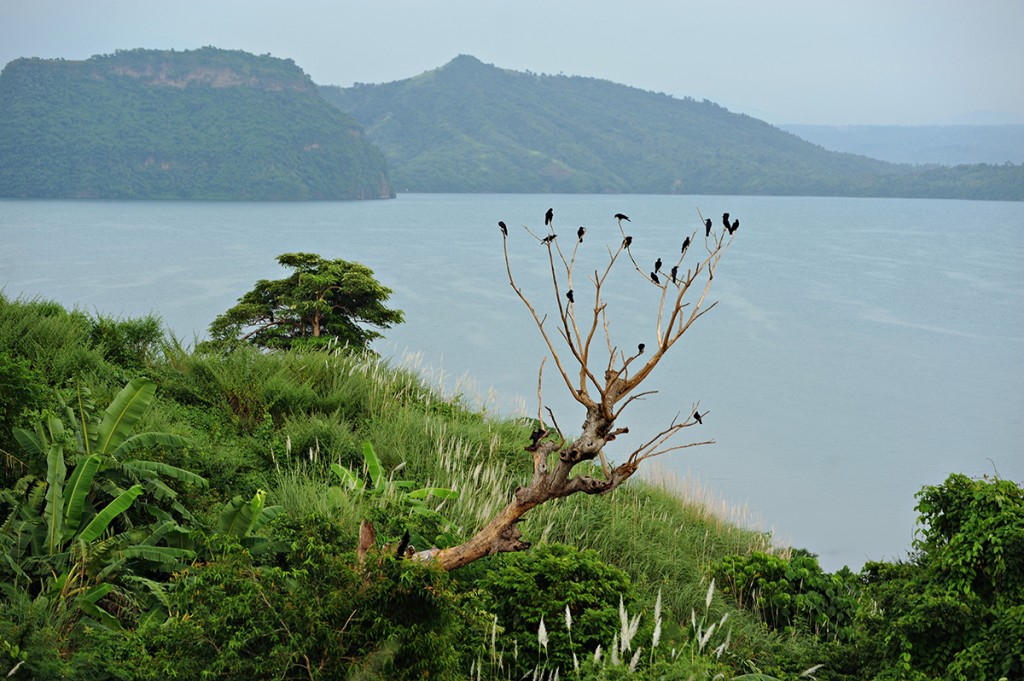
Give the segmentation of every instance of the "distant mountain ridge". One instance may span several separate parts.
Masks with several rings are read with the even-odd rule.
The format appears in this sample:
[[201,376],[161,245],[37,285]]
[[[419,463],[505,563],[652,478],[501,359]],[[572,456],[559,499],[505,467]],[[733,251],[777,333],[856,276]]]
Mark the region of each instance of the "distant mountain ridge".
[[403,192],[580,192],[942,197],[1024,200],[1024,167],[965,166],[925,170],[849,154],[832,152],[754,118],[729,111],[711,102],[675,98],[593,78],[541,75],[506,70],[462,54],[444,66],[405,80],[376,85],[358,84],[349,88],[321,86],[322,95],[363,124],[368,136],[385,153],[394,187]]
[[953,125],[903,126],[868,125],[835,126],[794,124],[778,126],[782,129],[830,150],[861,155],[894,163],[954,165],[987,163],[991,164],[1024,163],[1024,125],[1014,124],[982,125]]
[[347,199],[386,198],[393,196],[382,153],[367,141],[358,122],[323,100],[311,79],[292,61],[209,47],[191,51],[127,50],[80,61],[21,59],[9,63],[0,75],[0,196],[42,198],[242,199],[246,200]]

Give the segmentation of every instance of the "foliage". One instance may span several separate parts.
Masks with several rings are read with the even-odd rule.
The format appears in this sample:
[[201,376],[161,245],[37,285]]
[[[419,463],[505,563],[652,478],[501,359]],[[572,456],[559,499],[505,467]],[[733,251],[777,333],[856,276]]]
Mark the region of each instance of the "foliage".
[[881,679],[916,675],[949,680],[1015,678],[1024,676],[1024,490],[1017,483],[997,478],[973,479],[954,473],[942,485],[926,486],[917,496],[922,530],[915,544],[919,552],[910,563],[868,563],[863,572],[869,594],[877,601],[878,611],[866,620],[866,640],[875,644]]
[[91,329],[90,342],[101,351],[107,361],[127,369],[144,369],[152,363],[163,340],[163,324],[159,317],[153,315],[132,319],[114,319],[98,314]]
[[392,292],[373,277],[373,271],[364,265],[339,259],[327,260],[316,254],[302,253],[289,253],[278,256],[278,263],[294,271],[289,277],[278,280],[259,280],[254,289],[240,298],[238,304],[215,319],[209,329],[214,344],[230,348],[239,342],[249,342],[259,347],[272,349],[323,348],[337,343],[364,350],[371,340],[381,337],[380,333],[364,328],[363,324],[384,328],[403,321],[402,311],[387,308],[384,304]]
[[349,88],[321,87],[324,97],[357,119],[386,156],[394,186],[405,192],[442,192],[732,194],[1024,199],[1024,165],[979,165],[919,168],[829,151],[747,115],[735,114],[707,100],[681,99],[592,78],[517,72],[482,63],[469,55],[460,55],[444,66],[405,80],[376,85],[357,84]]
[[[12,429],[23,424],[26,413],[38,410],[42,404],[45,389],[45,379],[41,372],[35,370],[27,360],[15,358],[0,349],[0,451],[9,453],[13,446]],[[12,467],[8,461],[6,468]]]
[[[446,576],[385,549],[371,550],[361,568],[354,557],[359,519],[371,515],[391,542],[409,528],[431,542],[420,515],[399,500],[413,489],[451,489],[459,496],[444,500],[444,519],[459,536],[474,532],[530,473],[521,449],[529,440],[531,424],[472,411],[461,398],[441,395],[415,375],[368,353],[261,352],[250,346],[225,355],[191,351],[168,343],[147,351],[144,361],[93,334],[95,318],[45,302],[0,300],[0,350],[38,398],[22,410],[16,454],[28,473],[0,488],[0,676],[19,666],[12,678],[344,678],[476,678],[518,678],[518,672],[573,677],[578,660],[581,678],[796,678],[805,671],[822,681],[1012,678],[1022,676],[1022,490],[1011,481],[952,478],[919,494],[922,530],[911,562],[869,564],[860,575],[822,573],[810,555],[770,550],[770,536],[740,528],[745,518],[720,512],[721,503],[668,481],[634,481],[603,499],[571,497],[539,509],[521,524],[534,550],[491,557]],[[721,593],[757,566],[742,598],[749,605],[754,582],[764,606],[752,613]],[[712,564],[733,572],[717,574],[715,598],[709,598]],[[137,485],[145,489],[128,504],[118,496]],[[159,499],[155,479],[179,495]],[[212,480],[207,487],[187,475],[190,470]],[[636,621],[628,653],[620,646]],[[548,646],[537,639],[542,615]],[[773,618],[780,630],[764,627],[761,617]],[[174,435],[162,442],[138,434]]]
[[174,615],[162,624],[148,623],[131,632],[96,635],[110,651],[107,664],[116,668],[137,670],[132,678],[325,679],[354,677],[400,679],[459,678],[459,670],[469,668],[462,657],[466,644],[474,639],[467,627],[475,622],[446,575],[415,562],[386,559],[364,571],[357,566],[351,553],[338,552],[338,532],[321,522],[305,521],[288,527],[282,536],[293,547],[279,566],[254,565],[250,554],[235,549],[215,562],[190,567],[174,576],[170,598]]
[[275,548],[275,544],[269,538],[255,534],[284,511],[283,505],[265,506],[265,492],[259,489],[249,501],[245,501],[241,495],[237,495],[222,507],[216,527],[216,532],[237,542],[251,553],[257,555],[269,549]]
[[745,556],[728,556],[712,567],[711,573],[723,592],[733,597],[739,607],[744,607],[758,614],[769,628],[782,631],[797,627],[806,629],[824,641],[849,640],[853,637],[853,621],[859,605],[857,598],[859,586],[855,575],[847,569],[833,574],[824,573],[813,555],[805,551],[795,552],[789,559],[758,552]]
[[7,64],[0,77],[0,156],[0,196],[64,198],[284,200],[386,198],[392,195],[381,152],[366,141],[356,121],[322,99],[308,76],[291,61],[208,47],[190,51],[127,50],[82,61],[19,59]]
[[[532,669],[540,658],[551,669],[558,667],[564,671],[573,668],[572,654],[580,658],[612,640],[620,625],[619,603],[632,604],[634,595],[628,576],[621,570],[599,559],[595,551],[581,551],[573,547],[559,544],[542,544],[527,552],[498,555],[478,582],[486,609],[497,617],[497,624],[502,630],[507,663],[513,665],[517,676]],[[548,645],[542,647],[538,641],[538,630],[542,618],[546,623]],[[564,625],[567,607],[571,614],[572,636]],[[519,661],[509,661],[513,647],[519,650]]]
[[450,525],[438,511],[429,504],[431,500],[445,501],[459,498],[459,493],[452,489],[437,487],[417,487],[414,481],[394,479],[393,475],[385,477],[384,470],[370,442],[363,442],[364,470],[368,480],[362,475],[338,463],[332,463],[330,467],[339,480],[341,488],[371,498],[374,505],[371,514],[378,527],[384,529],[386,538],[394,540],[407,533],[411,548],[417,545],[423,548],[432,545],[442,548],[452,545],[457,540]]

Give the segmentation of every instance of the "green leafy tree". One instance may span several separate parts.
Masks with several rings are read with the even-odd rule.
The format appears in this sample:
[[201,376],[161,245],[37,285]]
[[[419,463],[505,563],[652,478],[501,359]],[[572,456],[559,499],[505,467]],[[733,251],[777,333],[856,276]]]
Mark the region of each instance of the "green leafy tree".
[[245,294],[236,305],[215,319],[209,328],[214,344],[229,349],[239,342],[247,342],[268,349],[289,349],[295,347],[316,347],[338,342],[357,348],[364,348],[381,334],[363,325],[385,328],[403,321],[403,312],[384,306],[392,291],[376,280],[371,269],[361,264],[340,259],[328,260],[316,254],[304,253],[289,253],[278,256],[277,261],[294,272],[283,280],[259,280],[254,289]]
[[954,473],[941,485],[927,486],[917,495],[922,531],[915,545],[919,552],[909,563],[867,563],[863,572],[868,592],[877,605],[876,615],[867,619],[867,642],[881,647],[873,656],[883,670],[876,678],[1009,679],[1024,676],[1024,488],[1012,481],[995,478],[973,479]]

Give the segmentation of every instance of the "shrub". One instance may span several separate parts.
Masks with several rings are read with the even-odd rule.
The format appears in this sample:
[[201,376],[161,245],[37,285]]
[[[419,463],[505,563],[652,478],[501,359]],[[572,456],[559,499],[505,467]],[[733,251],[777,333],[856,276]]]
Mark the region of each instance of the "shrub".
[[[573,652],[581,659],[600,645],[608,646],[620,629],[620,603],[632,604],[633,594],[629,578],[622,570],[600,560],[596,552],[558,544],[541,544],[526,552],[497,555],[479,582],[484,607],[496,616],[498,625],[503,630],[502,641],[506,651],[519,650],[518,661],[508,660],[519,675],[529,672],[542,660],[551,669],[558,667],[564,672],[573,668]],[[538,630],[543,617],[549,645],[542,647],[538,641]],[[572,621],[571,638],[565,622],[567,607]]]
[[824,641],[849,640],[853,637],[853,623],[858,607],[859,584],[855,575],[846,568],[834,574],[823,573],[814,555],[796,550],[790,559],[758,552],[748,556],[735,556],[727,557],[713,566],[710,572],[723,592],[732,596],[738,606],[756,612],[770,628],[781,631],[797,628],[811,632]]

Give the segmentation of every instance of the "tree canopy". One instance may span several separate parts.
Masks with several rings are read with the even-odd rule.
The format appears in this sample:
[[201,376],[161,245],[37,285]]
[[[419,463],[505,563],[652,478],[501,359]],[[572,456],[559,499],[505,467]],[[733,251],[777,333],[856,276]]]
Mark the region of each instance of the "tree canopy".
[[214,343],[230,347],[239,342],[248,342],[263,348],[280,349],[325,345],[334,341],[362,349],[382,334],[363,325],[385,328],[403,321],[403,311],[388,308],[384,304],[393,291],[374,278],[372,269],[362,264],[341,259],[328,260],[314,253],[286,253],[277,257],[278,263],[294,271],[289,277],[277,280],[259,280],[254,288],[239,299],[238,304],[217,317],[208,328]]

